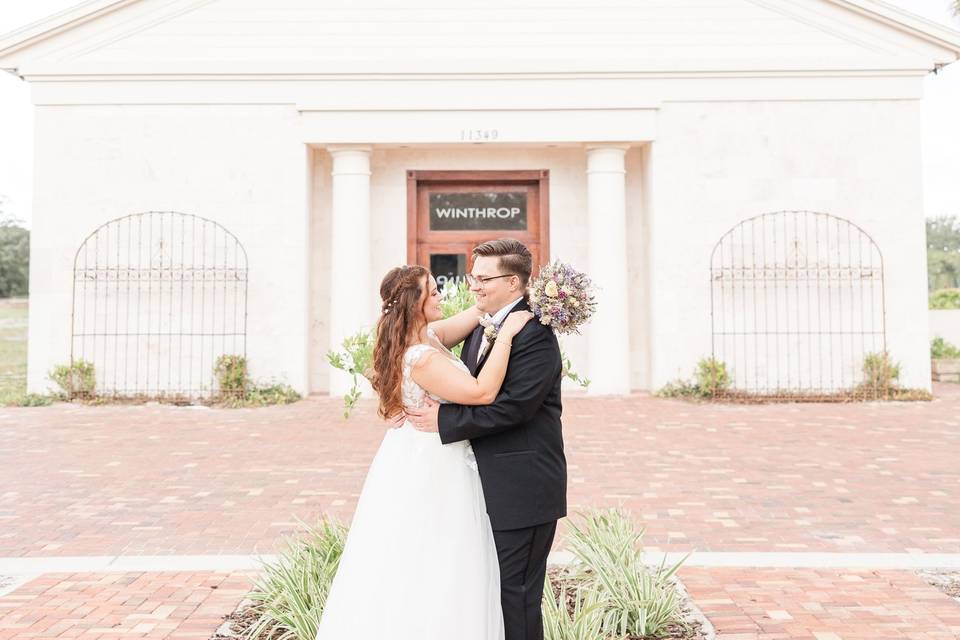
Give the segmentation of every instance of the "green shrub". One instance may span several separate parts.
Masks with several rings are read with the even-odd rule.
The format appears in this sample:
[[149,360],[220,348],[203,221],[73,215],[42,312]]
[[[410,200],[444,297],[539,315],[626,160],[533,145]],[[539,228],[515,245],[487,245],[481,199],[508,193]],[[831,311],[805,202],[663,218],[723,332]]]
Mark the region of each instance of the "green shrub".
[[15,406],[24,407],[47,406],[53,403],[57,398],[51,394],[44,394],[28,393],[17,391],[0,394],[0,406]]
[[217,359],[214,366],[214,373],[221,394],[229,396],[240,397],[244,396],[249,384],[249,379],[247,373],[247,362],[245,357],[233,354],[222,354]]
[[[780,402],[785,401],[850,401],[868,399],[878,399],[904,401],[932,399],[931,393],[923,389],[909,389],[900,387],[896,382],[900,375],[900,365],[892,362],[888,353],[866,353],[862,365],[863,381],[853,386],[828,393],[811,393],[801,390],[779,390],[772,392],[752,392],[731,389],[731,381],[723,362],[710,358],[700,360],[693,381],[677,379],[656,390],[653,395],[660,397],[710,398],[719,396],[723,399],[750,403],[770,401]],[[936,350],[936,344],[932,342],[932,351]]]
[[473,306],[476,302],[473,294],[470,290],[469,285],[464,278],[459,280],[447,280],[442,288],[441,295],[441,311],[444,318],[448,318]]
[[[443,289],[440,307],[443,318],[448,318],[475,305],[476,301],[474,295],[470,292],[469,286],[464,279],[455,283],[448,280]],[[463,344],[462,342],[454,346],[451,350],[457,357],[460,357]]]
[[[262,384],[254,383],[248,376],[246,358],[235,354],[223,354],[216,359],[213,372],[220,391],[212,400],[201,400],[205,404],[214,404],[227,407],[245,407],[292,403],[302,398],[301,394],[289,385],[281,382]],[[72,365],[61,365],[54,368],[48,375],[62,390],[52,398],[37,394],[16,395],[3,399],[3,403],[21,406],[39,406],[49,404],[58,396],[68,399],[80,398],[89,404],[106,404],[120,401],[141,403],[150,400],[157,400],[164,403],[183,405],[193,404],[197,400],[185,394],[162,392],[158,395],[138,394],[134,397],[95,394],[95,366],[88,361],[76,360]]]
[[697,385],[702,391],[704,395],[714,395],[728,389],[731,383],[730,378],[727,372],[725,363],[712,357],[699,360],[695,376]]
[[69,399],[76,397],[87,398],[93,397],[96,385],[95,371],[93,363],[82,359],[77,359],[66,365],[57,365],[48,373],[48,377],[59,387],[62,397]]
[[590,379],[577,373],[573,368],[573,365],[569,357],[565,352],[561,352],[562,368],[562,375],[582,387],[587,388],[590,384]]
[[941,289],[932,293],[929,298],[929,309],[960,309],[960,288],[953,288],[951,289]]
[[937,336],[931,340],[931,359],[955,359],[960,358],[960,348],[948,342],[943,337]]
[[342,555],[348,529],[335,521],[324,518],[316,528],[305,525],[308,533],[304,536],[292,538],[273,564],[262,563],[263,569],[249,597],[258,616],[257,622],[249,627],[244,634],[244,638],[268,637],[278,639],[314,639],[320,618]]
[[581,525],[570,523],[569,549],[577,560],[572,575],[582,582],[583,587],[597,591],[597,601],[602,603],[604,637],[656,637],[666,634],[670,625],[684,625],[682,603],[682,598],[671,577],[688,557],[689,553],[669,568],[662,562],[658,568],[649,568],[642,561],[642,536],[645,529],[635,530],[629,512],[619,509],[609,509],[590,512],[583,516]]
[[654,396],[661,397],[700,397],[703,395],[699,387],[694,383],[690,381],[678,378],[667,383],[653,393]]
[[660,397],[683,397],[706,398],[728,390],[731,385],[731,381],[724,362],[711,357],[699,360],[692,381],[681,379],[677,379],[669,382],[659,389],[655,391],[654,395]]
[[253,382],[248,375],[246,358],[235,354],[223,354],[217,358],[214,368],[214,373],[221,393],[216,399],[218,404],[228,407],[239,407],[262,406],[291,403],[301,399],[301,394],[286,383],[274,382],[263,384]]
[[[234,406],[264,406],[293,403],[301,399],[301,394],[288,384],[275,382],[266,385],[252,384],[248,387],[244,395],[238,399]],[[231,404],[228,399],[227,404]]]
[[344,397],[344,418],[348,418],[361,394],[357,375],[364,375],[369,381],[372,370],[375,339],[374,330],[366,329],[345,338],[342,344],[342,349],[338,352],[331,350],[327,353],[328,362],[335,368],[346,372],[352,376],[353,385],[351,389]]
[[864,377],[863,385],[876,390],[891,390],[896,387],[895,382],[900,376],[900,365],[892,362],[888,352],[866,353],[862,366]]

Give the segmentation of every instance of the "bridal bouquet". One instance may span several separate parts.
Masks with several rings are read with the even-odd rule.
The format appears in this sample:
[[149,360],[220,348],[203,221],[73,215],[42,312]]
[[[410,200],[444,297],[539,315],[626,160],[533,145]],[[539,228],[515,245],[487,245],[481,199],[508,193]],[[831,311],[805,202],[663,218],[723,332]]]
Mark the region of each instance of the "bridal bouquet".
[[579,327],[587,321],[596,310],[594,287],[590,278],[567,264],[558,261],[554,262],[541,268],[540,273],[531,283],[529,297],[531,310],[541,323],[549,326],[558,334],[579,333]]

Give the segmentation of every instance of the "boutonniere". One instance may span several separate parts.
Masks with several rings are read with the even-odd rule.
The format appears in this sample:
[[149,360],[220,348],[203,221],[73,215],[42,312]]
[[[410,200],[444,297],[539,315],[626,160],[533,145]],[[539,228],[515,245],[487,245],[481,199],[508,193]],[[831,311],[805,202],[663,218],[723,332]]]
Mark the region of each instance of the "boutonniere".
[[498,328],[491,317],[486,315],[481,317],[479,321],[480,325],[484,327],[483,335],[491,345],[496,338],[498,333]]

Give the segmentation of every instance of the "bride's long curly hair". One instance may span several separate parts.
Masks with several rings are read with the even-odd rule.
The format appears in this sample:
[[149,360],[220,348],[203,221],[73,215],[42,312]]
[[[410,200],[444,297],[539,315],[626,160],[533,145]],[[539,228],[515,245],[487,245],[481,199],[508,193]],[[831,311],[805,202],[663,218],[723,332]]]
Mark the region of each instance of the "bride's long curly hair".
[[415,265],[404,265],[390,270],[384,277],[380,286],[382,304],[381,315],[376,328],[376,336],[373,354],[372,386],[379,396],[379,415],[384,418],[391,418],[403,410],[401,385],[404,353],[409,345],[413,342],[426,321],[421,299],[428,284],[429,271],[423,267]]

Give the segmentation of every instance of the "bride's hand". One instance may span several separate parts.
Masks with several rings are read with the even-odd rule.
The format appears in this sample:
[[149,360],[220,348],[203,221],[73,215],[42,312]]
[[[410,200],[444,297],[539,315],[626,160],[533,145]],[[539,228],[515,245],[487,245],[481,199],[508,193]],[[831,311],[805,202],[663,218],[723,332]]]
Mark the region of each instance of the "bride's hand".
[[512,338],[525,326],[528,321],[534,317],[534,314],[525,310],[511,312],[508,316],[500,328],[499,335],[505,335]]

